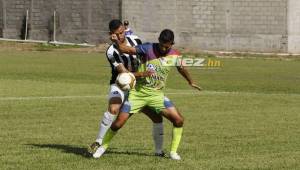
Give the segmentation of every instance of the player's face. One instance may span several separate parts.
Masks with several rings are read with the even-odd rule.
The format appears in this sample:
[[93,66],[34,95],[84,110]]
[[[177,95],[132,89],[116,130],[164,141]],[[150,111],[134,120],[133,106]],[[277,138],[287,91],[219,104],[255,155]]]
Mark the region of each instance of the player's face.
[[163,55],[167,54],[172,47],[172,45],[175,43],[171,42],[163,43],[159,42],[159,50],[162,55]]
[[124,42],[125,40],[125,30],[123,25],[120,26],[120,27],[112,32],[112,34],[115,34],[120,42]]

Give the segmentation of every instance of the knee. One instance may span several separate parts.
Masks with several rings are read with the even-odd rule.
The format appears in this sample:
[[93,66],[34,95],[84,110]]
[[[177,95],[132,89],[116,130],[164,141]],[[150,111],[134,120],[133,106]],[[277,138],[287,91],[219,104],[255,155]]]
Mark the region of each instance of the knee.
[[184,123],[184,118],[181,116],[177,118],[173,121],[173,126],[178,127],[182,127]]
[[114,122],[111,126],[111,130],[116,131],[118,131],[122,126],[123,125],[117,122]]
[[159,115],[157,116],[156,117],[152,119],[153,123],[162,123],[163,121],[163,120],[162,116]]
[[116,106],[110,106],[109,108],[109,112],[114,115],[118,115],[119,111],[120,111],[120,107]]

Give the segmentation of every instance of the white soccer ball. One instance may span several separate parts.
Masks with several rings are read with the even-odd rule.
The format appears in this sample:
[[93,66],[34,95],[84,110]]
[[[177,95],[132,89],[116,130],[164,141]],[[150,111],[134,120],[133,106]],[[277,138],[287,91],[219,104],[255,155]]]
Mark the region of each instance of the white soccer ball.
[[116,83],[119,88],[124,91],[130,90],[131,89],[135,87],[136,81],[135,77],[132,73],[128,72],[129,73],[121,73],[117,76]]

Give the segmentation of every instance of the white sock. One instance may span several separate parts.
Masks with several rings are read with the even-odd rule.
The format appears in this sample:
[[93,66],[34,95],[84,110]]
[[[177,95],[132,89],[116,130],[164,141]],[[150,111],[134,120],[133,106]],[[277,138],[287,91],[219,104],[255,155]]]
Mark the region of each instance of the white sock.
[[153,138],[155,146],[155,153],[162,153],[163,149],[162,151],[163,147],[163,123],[153,123]]
[[110,127],[112,123],[116,117],[116,115],[114,115],[107,111],[108,112],[105,112],[101,121],[98,134],[96,139],[96,143],[97,141],[101,146],[102,142],[102,141],[107,131]]

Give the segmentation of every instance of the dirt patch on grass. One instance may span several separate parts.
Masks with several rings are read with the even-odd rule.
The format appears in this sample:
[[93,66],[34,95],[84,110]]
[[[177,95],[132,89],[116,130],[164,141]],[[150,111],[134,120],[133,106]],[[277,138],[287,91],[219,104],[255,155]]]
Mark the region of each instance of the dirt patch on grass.
[[99,44],[94,47],[85,47],[74,45],[58,45],[43,43],[39,43],[19,42],[12,42],[0,41],[0,51],[3,52],[8,51],[6,52],[13,51],[68,51],[85,52],[89,52],[87,53],[94,52],[105,52],[109,45],[110,44]]

